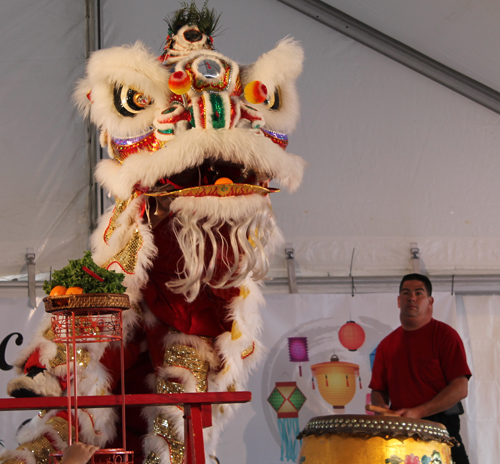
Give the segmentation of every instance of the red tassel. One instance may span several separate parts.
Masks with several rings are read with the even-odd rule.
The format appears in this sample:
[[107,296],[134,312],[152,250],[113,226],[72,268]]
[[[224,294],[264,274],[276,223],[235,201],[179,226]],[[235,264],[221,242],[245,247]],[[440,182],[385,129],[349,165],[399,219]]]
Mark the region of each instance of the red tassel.
[[95,273],[85,266],[82,266],[83,271],[85,272],[94,278],[100,281],[101,282],[105,281],[104,280],[103,278],[99,276]]
[[326,374],[325,373],[326,386],[328,387],[329,386],[328,382],[328,378]]
[[299,365],[299,374],[301,378],[302,376],[302,371],[300,363]]
[[346,373],[346,386],[349,387],[349,383],[348,376]]
[[359,375],[359,388],[362,389],[362,385],[361,378]]

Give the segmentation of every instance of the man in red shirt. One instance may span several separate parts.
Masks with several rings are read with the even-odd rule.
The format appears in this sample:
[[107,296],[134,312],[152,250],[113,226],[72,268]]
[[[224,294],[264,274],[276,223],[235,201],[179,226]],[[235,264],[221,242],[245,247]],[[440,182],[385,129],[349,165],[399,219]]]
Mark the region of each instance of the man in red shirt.
[[466,359],[464,347],[459,335],[453,328],[432,318],[433,308],[432,286],[428,277],[418,274],[410,274],[402,278],[398,300],[401,326],[383,339],[377,348],[370,385],[372,405],[394,409],[398,414],[405,417],[426,419],[445,424],[451,436],[457,439],[461,446],[452,448],[452,458],[456,464],[468,464],[469,461],[460,437],[460,426],[461,400],[468,395],[468,380],[471,375]]

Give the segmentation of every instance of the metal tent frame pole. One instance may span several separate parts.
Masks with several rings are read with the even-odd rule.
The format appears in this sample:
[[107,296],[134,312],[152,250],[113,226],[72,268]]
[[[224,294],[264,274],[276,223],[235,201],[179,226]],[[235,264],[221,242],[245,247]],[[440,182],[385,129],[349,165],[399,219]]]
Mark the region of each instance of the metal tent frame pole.
[[[99,136],[97,128],[87,118],[85,122],[85,129],[87,144],[87,154],[89,170],[89,176],[88,180],[89,188],[89,194],[88,203],[89,207],[88,218],[88,225],[90,234],[96,228],[98,219],[103,212],[104,207],[103,194],[102,188],[98,185],[94,178],[94,173],[96,164],[102,157],[102,150],[99,143]],[[92,52],[101,49],[101,0],[84,0],[85,6],[85,19],[84,23],[85,29],[85,56],[87,61]]]
[[319,0],[278,0],[278,1],[339,32],[431,79],[489,109],[500,114],[500,93],[493,89],[469,77],[454,70],[398,41],[359,21],[331,6]]

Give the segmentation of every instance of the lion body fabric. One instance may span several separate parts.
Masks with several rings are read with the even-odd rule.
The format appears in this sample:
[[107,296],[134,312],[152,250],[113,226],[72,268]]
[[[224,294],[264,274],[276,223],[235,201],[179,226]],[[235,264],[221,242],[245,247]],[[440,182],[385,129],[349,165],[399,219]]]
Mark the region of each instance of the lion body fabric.
[[[259,309],[263,303],[259,282],[267,271],[269,254],[283,241],[270,205],[271,180],[293,191],[300,184],[304,167],[303,159],[285,152],[288,134],[296,125],[299,111],[295,81],[302,68],[303,52],[298,44],[287,38],[252,64],[243,67],[212,49],[210,40],[196,26],[186,25],[168,38],[171,49],[158,60],[140,44],[97,51],[89,59],[86,77],[79,82],[75,98],[82,111],[101,129],[101,144],[108,148],[110,159],[99,162],[95,177],[115,200],[115,206],[103,216],[91,238],[92,256],[98,266],[126,274],[124,280],[133,308],[124,312],[126,391],[168,393],[242,390],[264,351],[258,339],[261,326]],[[20,375],[8,383],[9,394],[22,389],[41,396],[64,396],[67,387],[65,347],[54,343],[49,318],[45,319],[29,346],[22,351],[15,365]],[[146,435],[134,451],[149,464],[182,464],[184,452],[183,410],[178,406],[146,408],[140,418],[127,425],[133,435]],[[69,433],[66,410],[42,412],[18,432],[19,449],[4,452],[2,458],[9,463],[46,464],[50,452],[66,448]],[[79,395],[111,394],[120,380],[118,348],[112,343],[77,345]],[[78,410],[81,441],[109,448],[116,436],[116,413],[112,409]],[[208,453],[213,453],[222,425],[233,415],[234,406],[212,406],[213,426],[204,430]],[[251,105],[247,85],[254,84],[264,96]],[[197,33],[195,45],[184,45]]]

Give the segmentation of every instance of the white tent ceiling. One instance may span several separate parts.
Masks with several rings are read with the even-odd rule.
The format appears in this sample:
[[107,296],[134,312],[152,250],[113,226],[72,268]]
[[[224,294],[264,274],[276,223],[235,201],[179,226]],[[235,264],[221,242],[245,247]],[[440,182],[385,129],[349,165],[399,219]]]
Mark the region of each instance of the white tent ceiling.
[[500,92],[500,55],[498,51],[500,36],[498,25],[500,21],[500,2],[493,0],[417,0],[324,0],[330,5],[432,58]]
[[68,259],[86,249],[89,230],[88,211],[88,191],[89,175],[84,124],[71,102],[74,83],[84,72],[84,2],[68,2],[64,0],[41,0],[36,2],[5,0],[0,4],[0,73],[2,85],[0,89],[0,136],[2,155],[2,168],[0,172],[0,191],[2,199],[0,206],[0,276],[15,275],[25,272],[25,256],[27,248],[34,248],[38,269],[48,271],[51,266],[64,266]]
[[[290,138],[289,151],[304,157],[309,164],[302,187],[292,197],[284,192],[273,196],[274,208],[287,241],[294,246],[298,275],[348,275],[354,248],[354,275],[399,275],[410,268],[410,243],[418,242],[425,267],[431,273],[498,273],[500,248],[500,197],[498,149],[500,138],[498,115],[274,0],[211,0],[210,5],[221,12],[224,34],[214,40],[219,51],[243,63],[250,63],[288,34],[301,41],[306,53],[305,69],[297,84],[302,101],[301,122]],[[38,1],[36,11],[24,7],[24,3],[12,0],[2,3],[2,62],[4,120],[0,130],[4,149],[0,188],[5,200],[2,205],[0,275],[22,274],[26,247],[35,247],[38,273],[78,257],[87,246],[89,178],[84,126],[71,101],[71,90],[84,69],[84,25],[83,2]],[[496,65],[495,45],[500,42],[494,19],[500,16],[500,6],[486,0],[434,2],[336,1],[330,4],[404,43],[485,84],[498,89],[500,67]],[[176,2],[105,0],[101,2],[102,48],[141,40],[155,53],[159,53],[167,32],[163,18],[179,6]],[[285,254],[273,259],[271,276],[285,275]],[[12,144],[12,135],[23,142]]]

